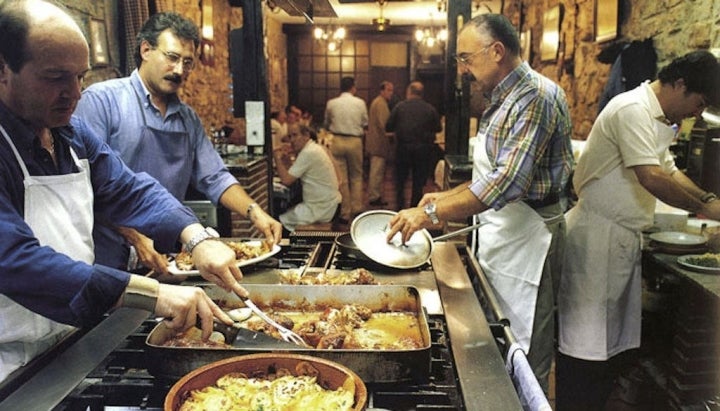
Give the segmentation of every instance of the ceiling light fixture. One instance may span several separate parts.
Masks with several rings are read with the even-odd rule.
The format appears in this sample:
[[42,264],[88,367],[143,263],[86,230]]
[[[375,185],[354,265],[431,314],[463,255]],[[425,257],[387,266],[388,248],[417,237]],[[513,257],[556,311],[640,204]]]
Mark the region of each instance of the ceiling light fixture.
[[345,38],[347,33],[345,28],[341,26],[336,28],[330,26],[325,29],[320,27],[316,27],[313,32],[313,37],[320,43],[325,43],[328,51],[333,52],[339,50]]
[[383,9],[388,0],[376,0],[379,5],[380,9],[380,17],[373,19],[373,25],[376,29],[376,30],[381,32],[385,31],[390,24],[390,20],[383,17]]
[[437,44],[442,45],[447,41],[448,37],[448,32],[446,28],[443,28],[438,31],[433,27],[429,27],[422,29],[417,29],[415,33],[415,38],[417,42],[431,48]]

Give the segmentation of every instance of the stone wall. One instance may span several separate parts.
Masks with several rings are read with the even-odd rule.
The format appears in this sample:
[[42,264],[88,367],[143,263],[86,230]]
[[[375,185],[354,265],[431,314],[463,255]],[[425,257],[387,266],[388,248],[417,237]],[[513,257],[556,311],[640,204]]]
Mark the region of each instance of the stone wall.
[[[212,0],[213,6],[214,49],[213,62],[209,64],[204,63],[198,64],[179,93],[180,97],[196,111],[202,120],[207,132],[213,127],[218,129],[224,126],[231,127],[244,134],[244,121],[233,116],[232,80],[229,64],[229,34],[230,30],[242,27],[242,8],[230,6],[228,0]],[[174,0],[174,10],[192,20],[201,28],[201,9],[199,0]]]
[[[599,99],[607,81],[611,65],[598,62],[596,56],[613,42],[639,40],[651,37],[658,55],[658,67],[663,67],[674,58],[692,50],[720,47],[720,27],[715,23],[720,12],[720,0],[619,0],[622,13],[626,16],[621,23],[617,39],[599,44],[594,41],[594,0],[559,1],[555,0],[522,0],[518,2],[506,2],[505,12],[517,23],[520,9],[524,12],[524,23],[521,30],[531,29],[532,35],[532,52],[531,65],[537,70],[560,84],[566,91],[571,110],[574,138],[582,140],[586,138],[596,117]],[[564,13],[560,31],[559,59],[555,62],[542,62],[539,55],[543,15],[544,11],[558,4],[562,6]]]

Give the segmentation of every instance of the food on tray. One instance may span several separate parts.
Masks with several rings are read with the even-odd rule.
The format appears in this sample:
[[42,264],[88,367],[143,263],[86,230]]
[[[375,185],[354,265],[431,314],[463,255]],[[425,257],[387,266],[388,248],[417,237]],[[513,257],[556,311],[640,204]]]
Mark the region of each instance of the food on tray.
[[281,283],[287,284],[312,285],[371,285],[378,284],[371,272],[363,268],[350,271],[324,271],[316,275],[307,274],[303,275],[302,270],[294,271],[286,271],[280,273]]
[[207,341],[203,341],[201,338],[202,331],[198,328],[193,327],[185,331],[166,341],[164,345],[169,347],[194,348],[225,348],[229,347],[225,342],[225,337],[220,333],[215,330]]
[[182,405],[179,411],[210,410],[308,410],[352,410],[354,402],[355,386],[351,378],[347,379],[343,385],[335,390],[324,388],[317,381],[319,371],[308,362],[302,361],[296,365],[294,372],[285,368],[276,369],[272,368],[249,376],[242,373],[231,373],[219,378],[214,385],[199,389],[192,390]]
[[[303,338],[308,345],[320,349],[358,349],[405,350],[421,348],[423,343],[418,318],[412,312],[374,312],[366,306],[355,304],[347,304],[337,308],[329,307],[315,311],[285,311],[277,310],[267,314],[272,318],[285,327],[294,331]],[[197,345],[193,345],[193,339],[184,333],[165,341],[162,345],[176,347],[219,348],[231,348],[231,345],[202,342],[198,333],[192,334]],[[253,316],[240,323],[241,326],[256,332],[262,332],[281,340],[278,330],[257,317]]]
[[[240,262],[258,257],[271,251],[273,247],[265,241],[257,242],[258,241],[248,242],[225,241],[226,244],[235,252],[237,261]],[[193,262],[191,254],[183,250],[175,258],[176,266],[179,270],[188,271],[194,270],[196,269]]]
[[701,255],[695,256],[689,256],[683,261],[687,264],[703,267],[712,268],[720,268],[720,254],[714,253],[706,253]]

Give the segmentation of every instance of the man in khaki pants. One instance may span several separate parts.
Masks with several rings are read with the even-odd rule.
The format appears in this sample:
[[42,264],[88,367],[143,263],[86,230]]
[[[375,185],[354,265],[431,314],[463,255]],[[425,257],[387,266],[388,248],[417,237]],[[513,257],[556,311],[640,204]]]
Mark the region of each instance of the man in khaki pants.
[[394,87],[392,83],[388,81],[383,81],[380,85],[379,95],[371,102],[369,113],[369,121],[365,144],[365,149],[370,159],[370,164],[368,180],[368,198],[370,206],[384,206],[388,204],[382,199],[382,187],[386,166],[386,162],[392,151],[391,144],[391,139],[385,129],[386,124],[390,114],[389,102],[394,93]]
[[355,96],[356,90],[354,77],[344,77],[341,81],[341,92],[339,96],[328,101],[325,112],[324,127],[334,135],[330,148],[340,170],[340,189],[342,196],[340,223],[347,224],[356,215],[363,211],[363,145],[362,141],[368,122],[368,116],[366,104],[363,100]]

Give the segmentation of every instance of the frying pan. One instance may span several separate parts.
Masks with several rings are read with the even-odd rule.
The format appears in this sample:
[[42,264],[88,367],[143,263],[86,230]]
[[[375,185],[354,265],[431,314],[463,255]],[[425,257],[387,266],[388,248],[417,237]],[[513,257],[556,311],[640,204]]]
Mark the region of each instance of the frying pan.
[[426,263],[432,253],[433,243],[457,236],[468,232],[480,227],[483,223],[473,225],[433,238],[426,229],[417,231],[405,244],[401,244],[401,233],[397,233],[388,244],[386,239],[389,223],[392,218],[397,212],[385,210],[371,210],[357,216],[352,222],[350,232],[353,241],[359,250],[366,256],[377,263],[390,267],[400,269],[409,269],[416,268]]
[[344,233],[337,236],[334,241],[336,245],[340,251],[349,257],[354,258],[359,260],[370,261],[374,261],[363,253],[357,246],[353,240],[351,235],[348,231],[348,233]]

